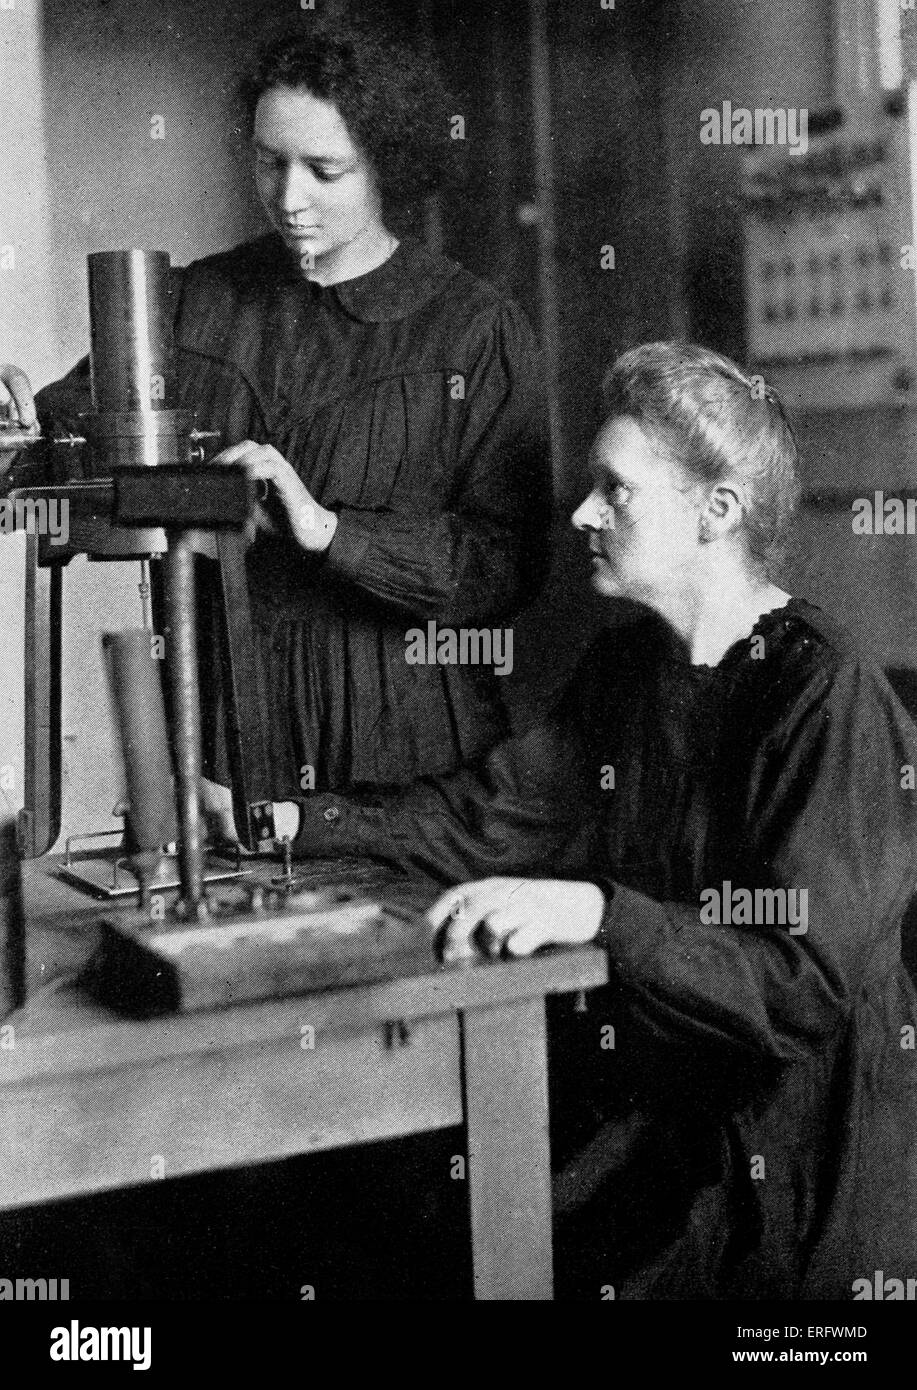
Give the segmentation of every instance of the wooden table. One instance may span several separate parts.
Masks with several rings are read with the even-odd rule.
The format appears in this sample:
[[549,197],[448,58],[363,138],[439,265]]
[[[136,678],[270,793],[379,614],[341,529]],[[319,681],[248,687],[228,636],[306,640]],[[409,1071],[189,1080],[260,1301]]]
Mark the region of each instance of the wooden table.
[[65,976],[86,961],[95,943],[99,905],[56,881],[39,865],[25,871],[30,914],[30,977],[43,982],[13,1023],[14,1047],[0,1045],[0,1210],[148,1182],[158,1159],[169,1178],[465,1124],[475,1290],[478,1299],[551,1299],[552,1255],[544,997],[596,987],[608,981],[606,955],[595,947],[547,953],[530,959],[444,967],[437,963],[429,940],[419,940],[416,960],[398,959],[398,976],[216,1012],[127,1021],[98,1004]]

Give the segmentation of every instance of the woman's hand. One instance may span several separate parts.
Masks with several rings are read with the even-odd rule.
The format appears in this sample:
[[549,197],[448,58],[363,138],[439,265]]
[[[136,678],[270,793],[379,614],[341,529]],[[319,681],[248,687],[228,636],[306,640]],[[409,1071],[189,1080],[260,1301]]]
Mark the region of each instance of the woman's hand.
[[335,533],[338,519],[335,513],[321,507],[311,495],[287,460],[272,446],[245,440],[222,451],[212,461],[216,463],[241,464],[252,482],[265,482],[272,486],[285,513],[294,538],[307,551],[321,553],[328,549]]
[[229,788],[202,777],[199,784],[200,804],[200,812],[205,835],[211,843],[239,845],[239,840],[236,830],[233,812],[232,794]]
[[[35,407],[34,396],[29,378],[23,370],[12,364],[0,364],[0,411],[7,415],[9,424],[16,428],[37,430],[37,416]],[[0,473],[5,472],[12,462],[17,451],[2,449],[2,430],[0,430]]]
[[442,896],[426,914],[433,929],[441,930],[441,955],[446,962],[466,959],[475,955],[475,938],[487,955],[527,956],[544,945],[581,945],[596,938],[604,915],[605,897],[599,886],[590,883],[501,877],[461,885]]
[[[234,816],[232,792],[230,788],[202,777],[199,784],[202,833],[207,841],[214,845],[232,845],[244,856],[255,853],[242,845],[237,832]],[[275,837],[277,841],[295,838],[299,824],[300,815],[299,806],[292,802],[274,803]]]

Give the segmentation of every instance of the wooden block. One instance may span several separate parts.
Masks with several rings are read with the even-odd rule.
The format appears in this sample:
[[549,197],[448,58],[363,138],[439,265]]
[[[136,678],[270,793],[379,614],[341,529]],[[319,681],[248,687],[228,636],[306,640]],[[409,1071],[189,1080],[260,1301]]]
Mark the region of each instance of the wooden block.
[[115,1009],[136,1017],[212,1009],[389,977],[397,973],[400,960],[415,953],[425,926],[412,915],[385,910],[378,902],[343,892],[298,894],[287,906],[210,917],[205,923],[151,923],[148,916],[133,912],[103,921],[100,955],[88,979],[96,996]]

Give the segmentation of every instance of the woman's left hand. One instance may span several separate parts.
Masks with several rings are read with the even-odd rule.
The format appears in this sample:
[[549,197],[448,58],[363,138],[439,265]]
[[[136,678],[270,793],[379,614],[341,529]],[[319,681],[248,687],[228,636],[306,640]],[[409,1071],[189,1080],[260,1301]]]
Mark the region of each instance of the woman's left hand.
[[462,885],[441,896],[427,914],[428,923],[441,932],[441,955],[446,962],[466,959],[475,955],[475,939],[487,955],[525,956],[546,945],[582,945],[594,939],[600,929],[606,897],[595,883],[498,877]]
[[239,464],[243,466],[250,480],[271,484],[287,517],[294,538],[307,551],[320,553],[328,549],[335,533],[338,519],[335,513],[320,506],[311,495],[290,464],[273,446],[246,440],[222,450],[212,461],[216,463]]

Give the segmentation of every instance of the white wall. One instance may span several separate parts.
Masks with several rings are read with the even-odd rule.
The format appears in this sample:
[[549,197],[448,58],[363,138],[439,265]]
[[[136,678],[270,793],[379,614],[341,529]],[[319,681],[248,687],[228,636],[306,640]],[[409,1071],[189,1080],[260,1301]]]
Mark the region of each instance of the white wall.
[[[35,9],[21,2],[10,9],[0,2],[0,131],[3,137],[0,164],[0,360],[30,365],[39,380],[52,374],[57,360],[55,310],[49,274],[50,240],[42,97],[43,75],[41,23]],[[23,774],[23,580],[24,542],[22,536],[0,536],[0,803],[15,811],[22,806]]]

